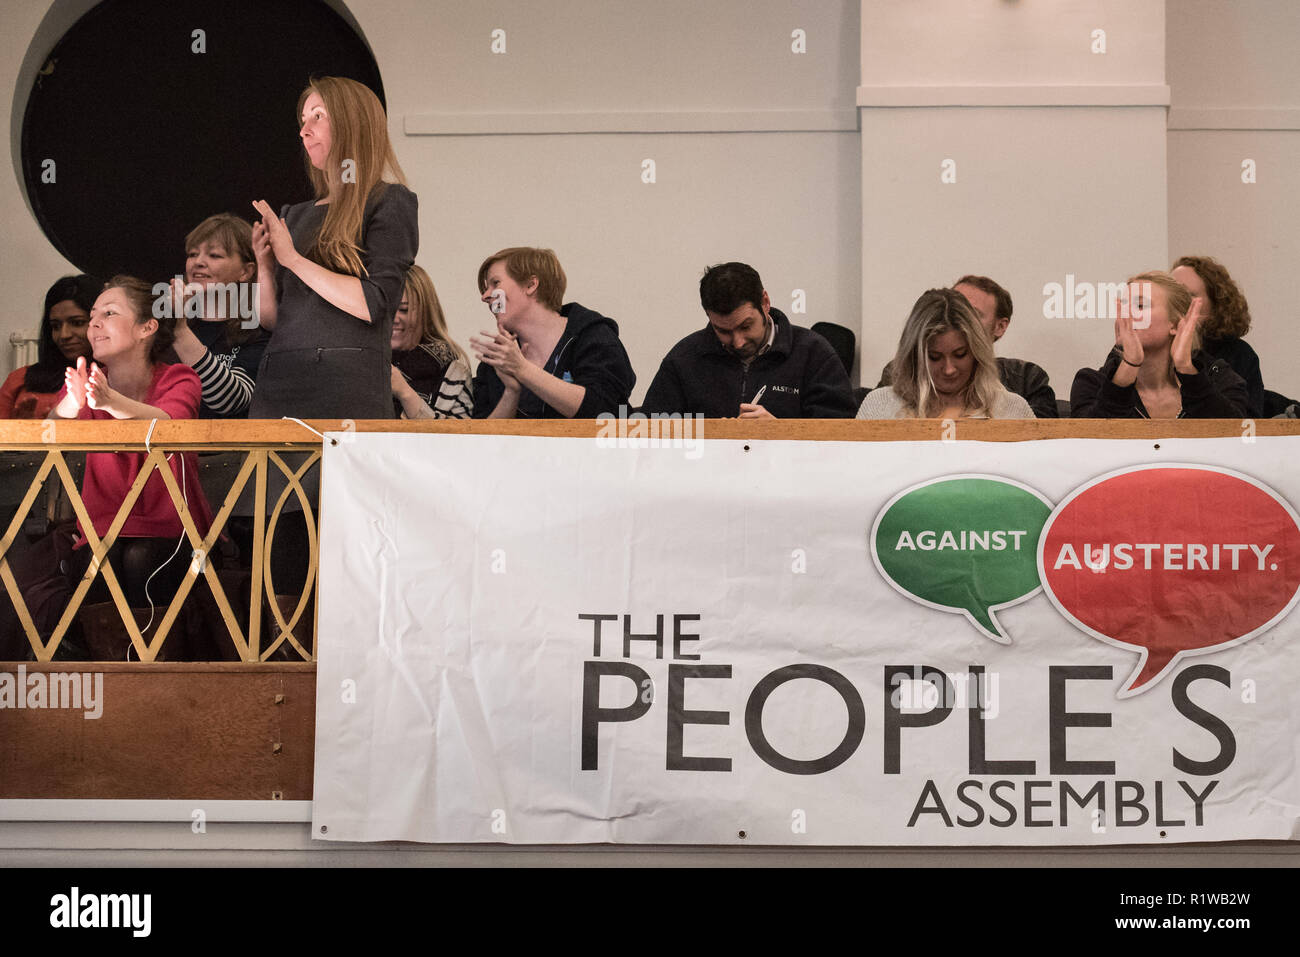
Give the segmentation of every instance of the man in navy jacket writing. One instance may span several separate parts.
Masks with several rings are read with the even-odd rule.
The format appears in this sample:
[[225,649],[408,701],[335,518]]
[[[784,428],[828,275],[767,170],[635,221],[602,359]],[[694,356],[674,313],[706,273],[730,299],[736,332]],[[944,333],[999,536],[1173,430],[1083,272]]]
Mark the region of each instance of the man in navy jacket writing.
[[810,330],[792,325],[784,314],[773,308],[758,273],[746,263],[730,262],[710,267],[700,280],[700,295],[709,325],[679,341],[663,360],[640,409],[645,413],[701,414],[707,417],[852,418],[857,411],[845,367],[825,339]]

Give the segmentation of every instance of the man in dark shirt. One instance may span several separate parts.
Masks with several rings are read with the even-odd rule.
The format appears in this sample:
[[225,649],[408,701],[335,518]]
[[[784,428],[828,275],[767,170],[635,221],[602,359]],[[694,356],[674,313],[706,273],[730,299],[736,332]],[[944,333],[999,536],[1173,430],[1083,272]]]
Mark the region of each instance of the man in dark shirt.
[[[1025,398],[1038,418],[1058,418],[1055,394],[1046,371],[1034,363],[1014,358],[998,357],[997,362],[1002,383],[1007,390]],[[1002,337],[1010,323],[1013,307],[1009,293],[992,279],[983,276],[967,275],[958,280],[952,288],[966,298],[978,314],[982,324],[994,342]],[[883,368],[879,387],[892,384],[892,360]]]
[[665,358],[647,392],[641,411],[648,413],[700,414],[708,417],[851,418],[857,410],[843,365],[825,339],[809,330],[791,324],[784,314],[773,308],[758,273],[747,264],[732,262],[710,267],[700,281],[701,300],[709,325],[679,341]]

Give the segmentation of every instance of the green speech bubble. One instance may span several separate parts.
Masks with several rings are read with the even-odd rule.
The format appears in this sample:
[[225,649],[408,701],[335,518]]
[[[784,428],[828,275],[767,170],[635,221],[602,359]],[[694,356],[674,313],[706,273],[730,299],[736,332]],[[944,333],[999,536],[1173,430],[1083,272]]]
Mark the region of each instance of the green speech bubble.
[[1053,507],[1041,493],[1014,481],[988,475],[958,475],[927,481],[897,494],[878,514],[871,532],[872,557],[889,584],[912,600],[929,607],[963,615],[996,642],[1008,644],[1011,640],[994,617],[995,611],[1024,601],[1041,589],[1036,559],[1039,537]]

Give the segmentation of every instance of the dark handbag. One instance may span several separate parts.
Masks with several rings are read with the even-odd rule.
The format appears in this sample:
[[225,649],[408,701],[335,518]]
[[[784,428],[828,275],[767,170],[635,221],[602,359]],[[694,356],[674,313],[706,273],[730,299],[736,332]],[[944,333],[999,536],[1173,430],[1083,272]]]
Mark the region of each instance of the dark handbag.
[[[72,594],[70,575],[76,531],[75,524],[65,524],[30,543],[20,534],[5,556],[13,573],[16,584],[40,637],[47,641],[57,625]],[[0,659],[13,661],[34,660],[35,656],[7,591],[0,598]],[[64,636],[76,643],[76,637],[70,634]]]

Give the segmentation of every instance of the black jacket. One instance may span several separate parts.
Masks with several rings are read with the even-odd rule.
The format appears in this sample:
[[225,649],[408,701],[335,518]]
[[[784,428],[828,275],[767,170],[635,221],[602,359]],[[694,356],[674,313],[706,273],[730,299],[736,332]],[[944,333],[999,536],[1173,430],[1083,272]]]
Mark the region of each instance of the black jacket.
[[[618,326],[613,320],[573,302],[564,305],[559,313],[567,319],[566,327],[543,368],[548,374],[584,387],[587,393],[573,418],[595,418],[602,413],[619,414],[619,407],[628,403],[636,378],[625,350],[618,336]],[[482,361],[476,371],[473,388],[474,402],[474,418],[487,418],[495,408],[506,390],[494,368]],[[564,418],[561,414],[524,387],[521,391],[516,414],[517,418]]]
[[1007,357],[997,357],[1000,380],[1006,389],[1026,399],[1037,418],[1057,418],[1059,414],[1054,391],[1050,384],[1048,374],[1039,366],[1026,360]]
[[1259,357],[1250,345],[1242,339],[1234,337],[1219,339],[1207,339],[1202,341],[1202,349],[1208,357],[1224,360],[1246,383],[1249,404],[1248,413],[1252,416],[1260,416],[1264,414],[1265,400]]
[[844,366],[826,340],[810,330],[792,325],[780,310],[770,309],[776,328],[773,342],[768,351],[754,358],[748,367],[724,348],[709,326],[692,334],[678,342],[664,359],[646,395],[641,410],[646,413],[700,414],[715,418],[738,416],[740,403],[751,403],[760,389],[765,389],[759,404],[777,418],[852,418],[857,408]]
[[[1194,376],[1176,373],[1182,397],[1181,418],[1240,418],[1247,415],[1248,401],[1246,384],[1225,361],[1213,358],[1199,351],[1193,354],[1193,362],[1198,371]],[[1136,386],[1119,387],[1111,380],[1121,361],[1122,352],[1116,347],[1100,369],[1081,369],[1076,374],[1071,392],[1071,418],[1115,418],[1136,417],[1149,418]]]

